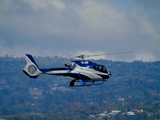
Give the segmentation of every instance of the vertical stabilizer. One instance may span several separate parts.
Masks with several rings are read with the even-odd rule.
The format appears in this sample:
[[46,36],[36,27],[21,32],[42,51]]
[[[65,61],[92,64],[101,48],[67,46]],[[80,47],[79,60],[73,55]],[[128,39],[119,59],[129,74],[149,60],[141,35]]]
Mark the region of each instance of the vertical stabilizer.
[[27,75],[32,78],[37,78],[39,74],[43,73],[40,71],[38,66],[31,55],[27,54],[25,54],[25,59],[27,64],[26,65],[23,70],[23,72]]

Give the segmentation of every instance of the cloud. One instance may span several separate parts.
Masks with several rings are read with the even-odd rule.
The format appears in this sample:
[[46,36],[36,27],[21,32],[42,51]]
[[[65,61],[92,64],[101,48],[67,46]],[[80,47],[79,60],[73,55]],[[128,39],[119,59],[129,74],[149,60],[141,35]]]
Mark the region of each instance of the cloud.
[[53,0],[55,1],[51,0],[47,0],[43,1],[36,0],[32,1],[34,0],[24,0],[24,2],[29,3],[33,9],[33,10],[37,11],[44,10],[45,11],[46,10],[48,6],[53,6],[59,11],[63,10],[65,7],[65,5],[63,4],[64,3],[58,0]]
[[[79,1],[49,0],[40,1],[38,0],[24,0],[20,1],[0,0],[0,27],[0,41],[4,41],[0,46],[1,51],[0,55],[9,54],[23,54],[23,52],[35,53],[42,56],[45,55],[55,55],[60,54],[65,52],[74,54],[81,53],[84,51],[88,51],[84,53],[105,53],[125,51],[134,51],[135,54],[129,56],[125,59],[132,59],[132,60],[142,58],[138,57],[140,52],[149,57],[149,61],[152,56],[151,60],[160,59],[160,50],[159,46],[160,42],[160,26],[159,21],[160,17],[158,17],[159,13],[158,1],[156,1],[156,4],[150,1],[146,2],[142,0],[142,1],[133,0],[132,2],[112,0],[107,1],[85,0]],[[119,56],[117,57],[109,57],[115,60],[123,59],[123,58]]]
[[137,60],[141,60],[145,62],[152,61],[156,61],[157,59],[152,53],[148,52],[149,53],[142,53],[136,54],[135,60],[136,59]]

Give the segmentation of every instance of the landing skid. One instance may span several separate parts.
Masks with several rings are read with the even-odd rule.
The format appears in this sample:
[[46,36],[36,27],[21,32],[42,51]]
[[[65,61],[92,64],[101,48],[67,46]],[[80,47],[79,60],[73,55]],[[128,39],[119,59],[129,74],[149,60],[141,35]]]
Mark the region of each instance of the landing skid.
[[86,86],[97,85],[101,85],[106,81],[99,81],[97,82],[102,82],[100,83],[94,83],[96,82],[98,81],[87,81],[83,81],[83,84],[81,84],[81,80],[75,79],[74,79],[70,82],[70,86],[73,87],[79,87]]
[[98,83],[94,84],[94,83],[93,81],[92,85],[101,85],[104,84],[105,81],[100,82],[102,83]]

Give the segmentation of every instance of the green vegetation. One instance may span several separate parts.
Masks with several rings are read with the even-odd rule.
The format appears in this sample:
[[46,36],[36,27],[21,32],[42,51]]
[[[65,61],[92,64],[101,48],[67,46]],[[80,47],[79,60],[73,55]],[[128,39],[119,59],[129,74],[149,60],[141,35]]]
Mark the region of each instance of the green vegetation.
[[[144,62],[140,61],[128,62],[116,62],[104,60],[99,60],[93,61],[98,63],[103,64],[109,68],[113,75],[113,77],[104,83],[104,85],[97,86],[83,87],[69,87],[69,82],[73,79],[68,77],[41,75],[36,79],[31,79],[23,73],[22,69],[25,65],[25,58],[0,57],[0,119],[15,120],[26,120],[30,119],[39,120],[54,120],[52,119],[61,120],[80,120],[82,119],[86,120],[91,119],[122,120],[126,120],[130,119],[133,120],[142,119],[147,120],[160,119],[160,73],[160,62]],[[37,57],[36,60],[39,66],[43,68],[48,67],[63,67],[65,62],[70,60],[56,57],[52,58],[48,57]],[[106,110],[105,117],[100,117],[99,113],[104,113],[102,112]],[[112,110],[119,110],[120,112],[116,114],[112,113]],[[127,115],[129,111],[133,111],[135,115]]]

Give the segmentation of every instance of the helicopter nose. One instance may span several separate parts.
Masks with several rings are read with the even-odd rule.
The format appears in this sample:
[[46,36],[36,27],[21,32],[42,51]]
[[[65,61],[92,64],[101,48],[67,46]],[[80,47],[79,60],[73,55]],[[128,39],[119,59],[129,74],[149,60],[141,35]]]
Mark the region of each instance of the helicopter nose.
[[113,76],[112,75],[111,71],[108,71],[109,77]]

